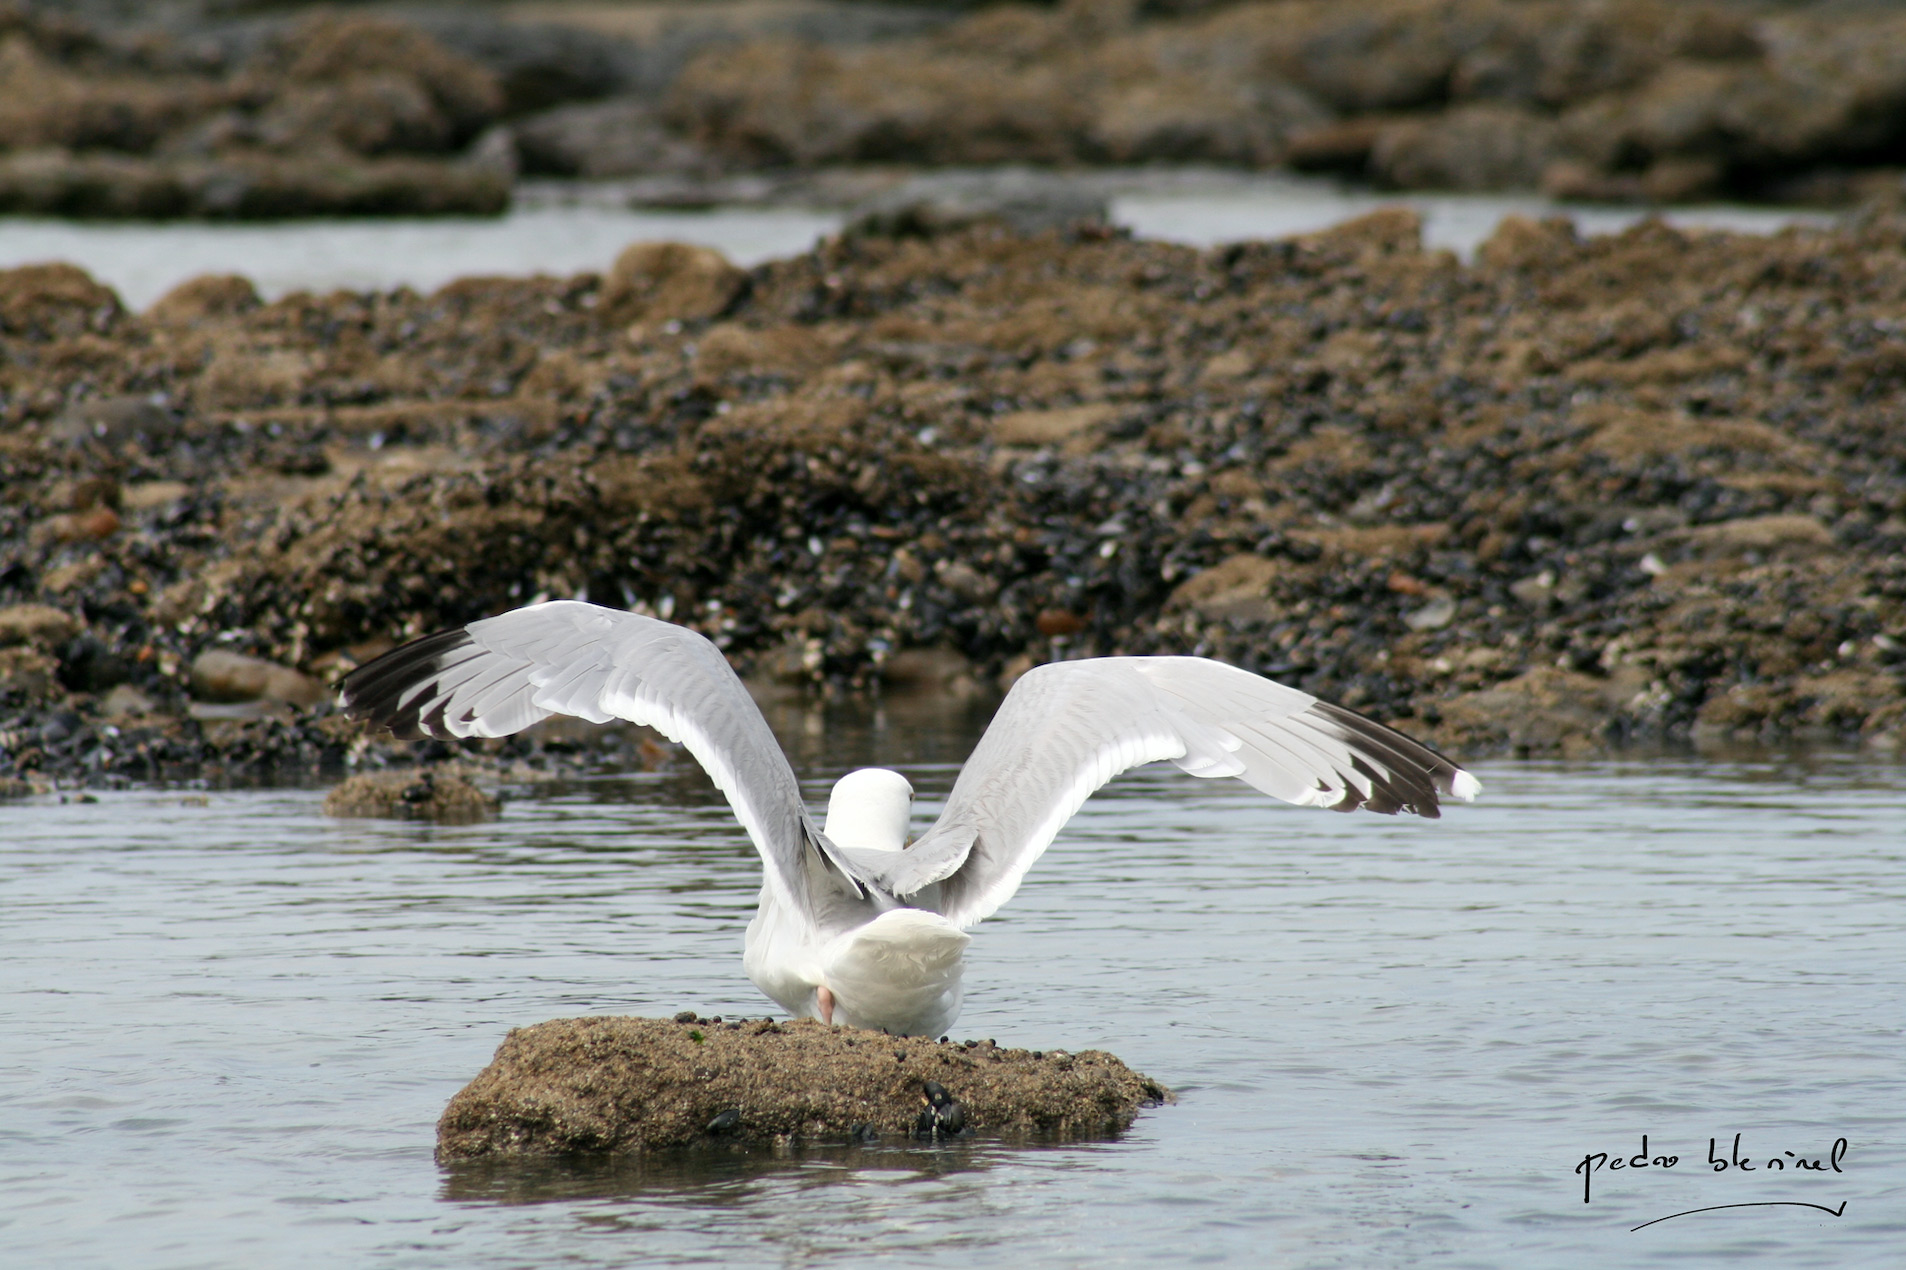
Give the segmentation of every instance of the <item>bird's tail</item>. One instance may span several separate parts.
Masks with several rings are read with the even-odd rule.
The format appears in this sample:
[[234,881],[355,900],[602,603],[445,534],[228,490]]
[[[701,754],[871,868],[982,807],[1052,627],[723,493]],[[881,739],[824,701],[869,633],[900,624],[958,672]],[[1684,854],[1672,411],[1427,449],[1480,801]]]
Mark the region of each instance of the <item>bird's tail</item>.
[[949,1027],[960,1008],[962,955],[971,938],[943,916],[919,909],[897,908],[836,939],[823,954],[823,977],[836,1000],[836,1020],[849,1025],[883,1027],[898,1034],[929,1035]]

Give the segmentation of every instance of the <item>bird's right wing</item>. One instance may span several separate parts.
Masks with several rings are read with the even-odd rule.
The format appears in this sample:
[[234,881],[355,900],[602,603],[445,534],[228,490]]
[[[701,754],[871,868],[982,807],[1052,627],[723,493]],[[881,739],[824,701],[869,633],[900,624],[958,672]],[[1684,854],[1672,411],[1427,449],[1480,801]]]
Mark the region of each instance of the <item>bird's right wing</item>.
[[618,718],[650,726],[686,746],[724,795],[765,861],[768,883],[793,912],[809,912],[807,876],[818,865],[844,889],[866,896],[852,863],[815,828],[807,812],[796,778],[760,711],[720,650],[700,634],[671,623],[576,601],[553,601],[526,607],[413,641],[349,673],[340,684],[340,704],[349,712],[405,736],[495,737],[513,734],[556,713],[602,723]]
[[1116,774],[1147,762],[1168,759],[1195,777],[1237,776],[1266,794],[1301,805],[1439,816],[1439,794],[1467,801],[1481,789],[1474,778],[1434,751],[1361,715],[1229,665],[1195,657],[1118,657],[1049,664],[1029,672],[1014,686],[957,779],[941,817],[917,843],[877,864],[879,885],[904,898],[939,883],[939,909],[953,922],[968,926],[991,914],[1013,894],[1025,874],[1087,798]]

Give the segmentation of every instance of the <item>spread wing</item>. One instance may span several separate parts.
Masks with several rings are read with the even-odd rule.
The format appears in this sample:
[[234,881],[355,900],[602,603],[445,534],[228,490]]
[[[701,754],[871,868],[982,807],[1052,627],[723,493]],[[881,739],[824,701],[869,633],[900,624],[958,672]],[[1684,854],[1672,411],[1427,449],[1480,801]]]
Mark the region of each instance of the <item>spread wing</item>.
[[512,734],[557,713],[601,723],[621,719],[650,726],[686,746],[724,795],[765,861],[767,880],[793,912],[809,913],[808,872],[830,872],[841,886],[864,898],[865,890],[848,863],[812,823],[795,776],[761,713],[719,649],[696,632],[666,622],[576,601],[550,601],[415,640],[353,671],[340,684],[340,704],[351,713],[405,736],[497,737]]
[[1234,667],[1195,657],[1118,657],[1049,664],[1029,672],[1015,685],[960,773],[939,821],[906,851],[869,864],[879,885],[899,896],[915,895],[937,881],[943,915],[963,926],[982,920],[1012,896],[1025,874],[1085,800],[1115,775],[1150,761],[1168,759],[1195,777],[1235,776],[1277,799],[1309,806],[1438,817],[1440,796],[1469,801],[1481,790],[1476,779],[1431,749],[1356,713]]

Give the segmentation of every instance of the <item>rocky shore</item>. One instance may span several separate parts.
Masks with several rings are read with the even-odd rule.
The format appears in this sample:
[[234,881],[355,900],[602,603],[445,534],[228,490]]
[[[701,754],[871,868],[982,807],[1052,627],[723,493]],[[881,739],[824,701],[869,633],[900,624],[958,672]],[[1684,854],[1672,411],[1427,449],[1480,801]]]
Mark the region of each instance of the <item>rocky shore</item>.
[[1906,16],[1884,6],[1659,3],[1641,0],[1065,0],[1064,4],[873,4],[846,0],[370,6],[232,18],[222,5],[25,4],[0,5],[0,211],[109,217],[240,217],[501,211],[517,177],[644,178],[660,201],[694,202],[733,193],[738,176],[808,174],[848,166],[1212,164],[1338,173],[1398,189],[1539,190],[1563,198],[1656,203],[1719,197],[1840,204],[1901,196],[1906,139]]
[[[1398,210],[1304,239],[1201,250],[1130,240],[1094,224],[1026,236],[998,223],[870,228],[746,272],[700,247],[638,244],[598,276],[466,279],[434,293],[298,294],[264,305],[240,277],[200,278],[137,314],[74,267],[38,265],[0,276],[0,781],[244,780],[449,757],[449,748],[370,739],[329,708],[322,685],[398,640],[543,597],[584,596],[701,628],[765,691],[827,699],[910,689],[983,699],[1038,661],[1110,653],[1202,653],[1273,675],[1474,757],[1487,752],[1590,753],[1624,745],[1826,740],[1897,750],[1906,729],[1906,221],[1877,213],[1843,227],[1752,237],[1643,224],[1617,237],[1580,239],[1566,223],[1509,220],[1470,265],[1420,246],[1417,220]],[[640,739],[561,735],[464,746],[470,762],[551,767],[635,762]]]
[[672,1020],[599,1017],[559,1020],[511,1031],[490,1065],[453,1098],[438,1123],[438,1162],[543,1156],[626,1155],[663,1150],[728,1150],[904,1140],[941,1141],[973,1136],[1048,1141],[1112,1136],[1127,1129],[1141,1108],[1170,1100],[1169,1091],[1100,1050],[1069,1053],[1002,1049],[990,1041],[900,1037],[806,1020],[704,1020],[687,1011]]
[[507,106],[498,77],[402,22],[324,12],[268,28],[231,30],[227,40],[173,38],[156,31],[103,29],[40,8],[0,5],[0,212],[67,216],[252,218],[291,215],[494,213],[508,205],[512,171],[468,147]]

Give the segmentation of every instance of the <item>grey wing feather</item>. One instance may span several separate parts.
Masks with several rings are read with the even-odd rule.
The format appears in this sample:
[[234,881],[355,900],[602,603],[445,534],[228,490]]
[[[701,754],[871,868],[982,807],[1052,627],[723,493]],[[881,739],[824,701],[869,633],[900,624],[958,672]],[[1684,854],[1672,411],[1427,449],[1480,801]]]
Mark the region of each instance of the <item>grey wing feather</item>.
[[1168,759],[1186,772],[1201,777],[1234,776],[1279,799],[1302,805],[1439,816],[1439,795],[1467,801],[1481,789],[1473,777],[1431,749],[1353,712],[1223,663],[1193,657],[1132,657],[1057,663],[1033,670],[1016,684],[958,777],[939,821],[906,851],[878,868],[876,882],[898,896],[915,895],[937,882],[942,913],[962,926],[978,922],[1010,898],[1028,870],[1087,798],[1116,774],[1147,762]]
[[403,736],[493,737],[513,734],[556,713],[600,723],[621,719],[647,725],[684,744],[721,790],[764,859],[769,883],[795,911],[809,911],[808,879],[817,864],[857,896],[867,893],[851,864],[812,824],[791,768],[762,715],[718,648],[694,631],[654,619],[575,601],[554,601],[530,606],[411,642],[350,673],[340,684],[340,705]]

